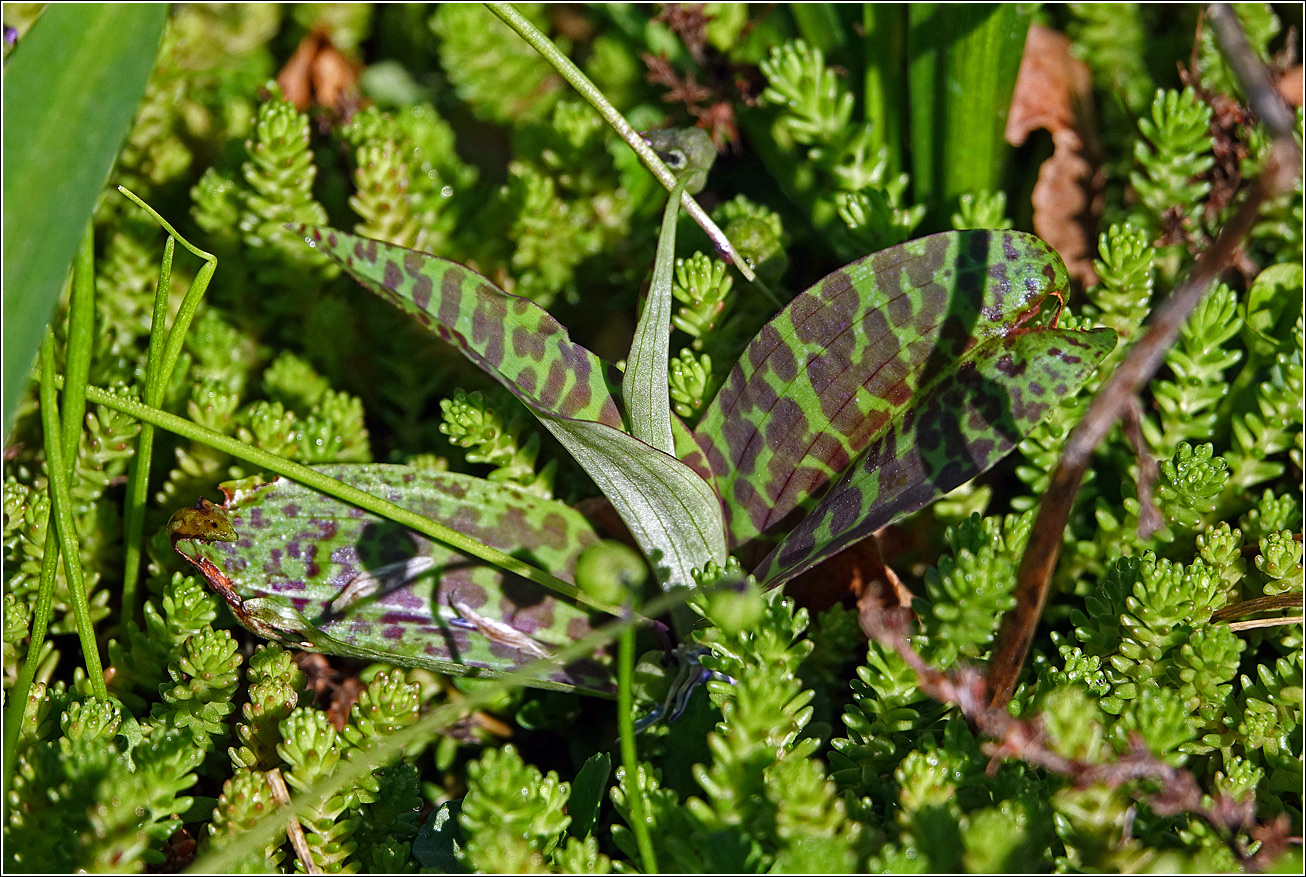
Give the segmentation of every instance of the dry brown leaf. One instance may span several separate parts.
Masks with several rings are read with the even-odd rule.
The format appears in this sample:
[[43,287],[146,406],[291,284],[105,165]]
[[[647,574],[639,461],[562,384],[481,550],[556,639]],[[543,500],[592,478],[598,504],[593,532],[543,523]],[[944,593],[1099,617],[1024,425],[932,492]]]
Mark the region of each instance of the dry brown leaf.
[[1303,67],[1300,63],[1283,72],[1279,80],[1278,87],[1279,92],[1290,106],[1299,107],[1303,106],[1303,92],[1304,88],[1303,75]]
[[[785,589],[786,594],[795,600],[796,604],[814,614],[847,599],[854,600],[860,616],[866,613],[901,607],[911,611],[912,593],[883,558],[877,536],[873,536],[854,544],[793,580]],[[861,622],[862,630],[868,631],[867,623]]]
[[359,701],[366,686],[357,676],[352,676],[345,679],[331,691],[331,700],[326,712],[328,718],[337,731],[343,730],[348,723],[352,707]]
[[302,112],[314,105],[322,107],[342,116],[348,116],[359,104],[361,96],[358,86],[358,72],[354,65],[333,45],[326,30],[316,26],[302,40],[277,77],[277,82],[284,96]]
[[1005,131],[1006,141],[1015,147],[1023,144],[1033,130],[1044,129],[1052,135],[1054,154],[1042,164],[1032,195],[1034,231],[1060,254],[1071,277],[1088,286],[1098,281],[1092,263],[1097,222],[1102,208],[1101,190],[1103,181],[1092,131],[1090,77],[1087,66],[1071,56],[1069,40],[1063,35],[1046,27],[1032,25],[1028,33]]
[[311,76],[313,60],[318,50],[319,44],[317,33],[313,32],[304,37],[295,51],[283,67],[276,80],[281,89],[283,96],[301,112],[306,111],[312,100],[312,89]]
[[317,653],[292,651],[292,660],[304,675],[306,682],[306,691],[313,702],[323,702],[335,686],[340,675],[331,665],[325,655]]

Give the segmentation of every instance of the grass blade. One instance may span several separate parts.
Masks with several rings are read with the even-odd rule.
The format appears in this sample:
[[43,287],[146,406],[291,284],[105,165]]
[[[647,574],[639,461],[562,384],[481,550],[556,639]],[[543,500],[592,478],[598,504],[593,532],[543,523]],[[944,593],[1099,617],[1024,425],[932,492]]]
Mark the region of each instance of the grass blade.
[[937,221],[943,221],[963,193],[1000,188],[1009,149],[1004,140],[1005,125],[1033,7],[1020,4],[921,4],[909,6],[909,83],[911,122],[912,183],[915,203],[926,204]]
[[4,73],[3,190],[3,261],[4,265],[3,396],[4,430],[8,432],[33,359],[58,298],[81,235],[132,122],[155,59],[168,11],[167,4],[51,4],[13,52]]

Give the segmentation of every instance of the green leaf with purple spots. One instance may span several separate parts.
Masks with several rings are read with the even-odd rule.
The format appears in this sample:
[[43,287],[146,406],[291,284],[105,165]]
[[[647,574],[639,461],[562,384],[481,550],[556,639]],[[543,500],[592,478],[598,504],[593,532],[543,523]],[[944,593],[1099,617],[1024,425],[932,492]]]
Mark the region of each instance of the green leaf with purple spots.
[[1085,380],[1117,342],[1112,329],[1081,330],[1033,329],[1000,336],[965,352],[947,381],[936,382],[924,395],[918,394],[909,415],[891,421],[816,505],[757,569],[758,580],[770,587],[778,586],[903,515],[917,510],[996,464],[1063,398]]
[[[330,229],[301,227],[311,244],[323,250],[362,285],[414,317],[517,395],[596,481],[634,536],[663,584],[692,586],[692,572],[710,561],[725,563],[726,540],[720,502],[711,483],[687,464],[627,433],[619,404],[620,390],[612,370],[591,352],[571,341],[565,329],[548,313],[530,301],[507,294],[479,275],[444,259]],[[659,391],[666,393],[665,378]]]
[[[695,435],[716,478],[733,547],[740,547],[766,531],[781,533],[799,509],[809,509],[847,469],[861,496],[855,503],[850,492],[831,497],[835,527],[824,535],[844,545],[867,528],[858,523],[920,507],[957,483],[953,473],[964,470],[972,477],[990,467],[1036,423],[1022,413],[1041,409],[1032,399],[1033,376],[1051,368],[1045,386],[1077,387],[1115,342],[1109,333],[1075,333],[1024,326],[1046,297],[1069,289],[1060,257],[1038,238],[1018,232],[957,230],[911,241],[863,258],[830,275],[797,297],[754,338],[705,412]],[[1011,339],[1050,333],[1049,338],[1082,340],[1084,358],[1072,368],[1042,362],[1056,355],[1021,344],[1013,351],[1029,374],[1005,373],[997,365]],[[922,426],[929,417],[947,419],[947,412],[928,413],[964,391],[977,374],[986,374],[981,411],[960,419],[958,429],[932,432]],[[865,472],[870,449],[879,449],[883,475]],[[827,551],[814,542],[800,551],[790,545],[786,558]],[[995,405],[1016,415],[1010,418],[982,416]],[[771,575],[791,575],[789,562],[770,566]],[[917,466],[902,462],[912,450],[922,451]],[[938,440],[927,449],[906,447],[909,442]],[[807,542],[817,538],[820,528],[811,524]]]
[[504,385],[533,410],[563,418],[595,421],[622,431],[625,427],[618,401],[620,375],[590,351],[571,340],[567,331],[552,315],[529,300],[506,293],[484,277],[456,263],[416,251],[330,229],[300,225],[294,227],[307,236],[308,243],[338,263],[360,284],[406,313]]
[[[300,648],[470,676],[496,677],[542,657],[592,632],[592,612],[564,601],[538,585],[441,545],[402,527],[290,481],[279,479],[252,487],[232,487],[222,508],[209,504],[179,512],[169,524],[175,546],[225,599],[239,621],[255,633]],[[564,504],[472,476],[389,465],[326,465],[319,470],[420,514],[441,521],[489,545],[547,569],[565,581],[573,581],[578,557],[600,540],[584,517]],[[535,684],[542,687],[609,695],[615,690],[604,663],[597,659],[559,666]]]

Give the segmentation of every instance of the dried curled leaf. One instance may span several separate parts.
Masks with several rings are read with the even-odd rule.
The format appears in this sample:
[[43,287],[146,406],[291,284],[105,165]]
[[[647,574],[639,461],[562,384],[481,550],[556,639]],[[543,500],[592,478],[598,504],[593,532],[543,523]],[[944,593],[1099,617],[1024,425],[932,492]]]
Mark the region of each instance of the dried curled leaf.
[[1070,54],[1070,42],[1064,35],[1040,25],[1032,25],[1028,33],[1004,136],[1012,146],[1022,145],[1033,130],[1046,129],[1052,135],[1054,154],[1042,164],[1031,198],[1034,209],[1033,224],[1035,232],[1059,252],[1072,278],[1087,286],[1097,282],[1092,260],[1097,221],[1102,209],[1101,192],[1104,181],[1092,132],[1090,74],[1085,64]]

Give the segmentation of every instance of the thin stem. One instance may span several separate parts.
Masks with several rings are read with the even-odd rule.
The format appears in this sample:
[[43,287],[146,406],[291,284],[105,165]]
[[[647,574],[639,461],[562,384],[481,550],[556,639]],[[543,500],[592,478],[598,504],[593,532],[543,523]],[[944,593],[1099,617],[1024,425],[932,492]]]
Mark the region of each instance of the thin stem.
[[145,405],[131,398],[118,396],[95,387],[88,387],[87,394],[91,401],[119,411],[173,433],[207,445],[243,461],[390,520],[468,555],[485,561],[538,584],[575,602],[609,614],[620,614],[620,608],[596,600],[576,587],[518,559],[438,523],[310,468],[254,447],[180,417]]
[[43,342],[41,353],[42,375],[39,394],[42,425],[46,438],[45,445],[52,512],[59,540],[64,569],[88,676],[94,696],[104,700],[108,697],[81,567],[79,545],[73,514],[69,480],[71,463],[63,446],[67,438],[58,421],[58,407],[55,397],[56,376],[52,333]]
[[1224,606],[1211,615],[1210,621],[1214,623],[1222,621],[1233,620],[1259,612],[1268,611],[1274,611],[1291,608],[1303,608],[1303,597],[1302,593],[1264,596]]
[[630,813],[630,826],[636,840],[645,874],[658,873],[656,854],[649,832],[643,789],[640,779],[634,724],[633,670],[635,659],[635,626],[629,626],[620,634],[618,655],[618,721],[625,790]]
[[161,369],[162,356],[167,338],[166,327],[168,302],[170,297],[172,264],[175,250],[176,238],[167,236],[154,302],[147,355],[144,397],[148,404],[157,406],[166,387],[166,379]]
[[[637,155],[669,193],[674,189],[676,177],[638,133],[575,64],[510,3],[485,3],[487,7],[543,56],[566,81],[591,104]],[[778,308],[783,304],[756,274],[723,232],[689,193],[682,193],[681,204],[685,210],[704,231],[723,255]]]
[[95,278],[94,273],[94,236],[89,226],[75,259],[68,317],[68,330],[65,354],[65,381],[63,387],[63,455],[67,465],[65,483],[71,476],[76,464],[86,408],[86,392],[94,344]]
[[[144,401],[149,407],[160,408],[177,363],[192,320],[216,269],[216,257],[195,247],[183,238],[151,207],[125,187],[119,186],[119,192],[146,211],[168,234],[153,311],[147,360]],[[142,539],[154,440],[154,426],[143,421],[129,475],[125,508],[124,533],[125,542],[123,598],[120,618],[124,624],[135,617],[142,550]],[[184,296],[171,328],[164,334],[169,296],[172,258],[177,242],[204,262]]]
[[129,190],[120,186],[119,191],[147,212],[174,239],[186,249],[205,263],[195,277],[184,298],[168,334],[159,375],[160,384],[158,388],[159,398],[170,380],[178,360],[191,322],[216,268],[217,257],[194,246],[181,236],[151,207]]
[[1306,617],[1300,616],[1255,619],[1233,622],[1229,623],[1229,628],[1234,631],[1248,630],[1290,624],[1302,624]]
[[[130,465],[124,505],[124,565],[120,622],[124,627],[135,619],[142,552],[142,539],[154,440],[154,426],[142,422],[137,441],[136,453]],[[147,404],[159,408],[162,392],[155,389],[160,385],[160,363],[165,337],[165,325],[171,285],[171,271],[176,239],[169,236],[166,241],[155,297],[147,353],[144,397]]]
[[[56,465],[47,451],[47,472],[51,487],[58,480],[67,487],[77,457],[85,408],[85,396],[94,340],[94,235],[89,226],[77,253],[69,302],[69,325],[65,362],[68,378],[64,401],[62,428],[54,418],[55,430],[46,432],[46,445],[57,444],[62,465]],[[3,740],[3,763],[13,765],[26,706],[39,664],[53,608],[60,551],[60,535],[57,527],[49,527],[49,511],[36,529],[47,529],[36,602],[32,612],[27,655],[10,692],[5,716]],[[93,660],[88,657],[87,668],[93,685],[98,675],[101,691],[104,685],[92,628],[89,632]],[[88,638],[80,614],[76,620],[85,651]],[[3,783],[6,797],[11,773],[5,770]],[[50,417],[58,418],[51,389]],[[45,374],[54,372],[52,364],[48,370],[43,366],[41,387],[44,392]],[[75,552],[73,562],[80,572],[80,554]],[[42,407],[43,423],[47,414],[43,396]],[[88,610],[85,624],[90,626]]]
[[[323,872],[313,858],[311,849],[305,836],[299,819],[292,813],[287,820],[286,830],[293,849],[306,874],[319,874]],[[272,790],[272,797],[279,809],[290,805],[292,800],[279,768],[274,767],[265,773]]]
[[198,248],[191,244],[183,237],[149,205],[128,189],[122,186],[118,186],[118,191],[145,211],[174,239],[195,256],[207,262],[216,262],[216,257],[209,253]]

